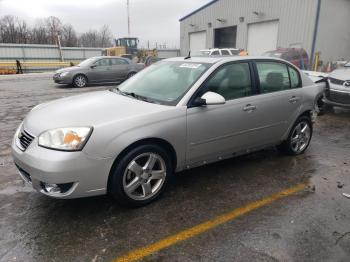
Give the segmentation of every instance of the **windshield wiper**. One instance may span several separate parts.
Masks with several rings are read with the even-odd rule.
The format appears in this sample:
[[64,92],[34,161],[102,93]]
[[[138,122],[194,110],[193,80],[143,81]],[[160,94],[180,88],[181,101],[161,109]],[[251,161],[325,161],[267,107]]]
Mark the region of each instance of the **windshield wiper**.
[[113,89],[115,90],[119,93],[125,96],[128,96],[138,100],[140,100],[151,103],[156,103],[155,101],[143,96],[135,94],[134,92],[130,92],[122,91],[117,87]]

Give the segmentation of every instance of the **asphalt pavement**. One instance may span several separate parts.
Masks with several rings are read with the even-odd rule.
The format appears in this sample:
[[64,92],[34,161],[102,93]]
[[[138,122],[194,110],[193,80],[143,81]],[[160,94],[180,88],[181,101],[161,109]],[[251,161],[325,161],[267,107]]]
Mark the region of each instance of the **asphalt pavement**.
[[[92,86],[78,89],[67,86],[58,86],[52,82],[50,74],[41,75],[0,79],[0,261],[122,261],[132,261],[133,256],[142,261],[331,261],[350,261],[350,199],[342,194],[350,192],[350,111],[337,109],[318,118],[314,128],[314,135],[309,149],[305,154],[297,157],[282,156],[274,148],[179,173],[161,199],[146,207],[135,209],[120,208],[107,196],[70,200],[57,200],[41,195],[22,182],[11,159],[10,143],[16,128],[31,108],[40,103],[67,96],[111,88],[111,86]],[[276,199],[269,196],[304,183],[306,188]],[[264,202],[267,197],[273,201]],[[218,225],[213,222],[221,220]],[[230,215],[229,219],[222,220]]]

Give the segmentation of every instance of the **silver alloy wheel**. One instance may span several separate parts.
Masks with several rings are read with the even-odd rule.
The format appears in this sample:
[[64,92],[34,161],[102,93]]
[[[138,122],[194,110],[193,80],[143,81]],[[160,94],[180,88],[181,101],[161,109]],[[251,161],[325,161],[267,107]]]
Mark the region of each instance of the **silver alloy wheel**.
[[162,187],[164,183],[166,176],[166,166],[165,162],[161,156],[155,153],[144,153],[139,155],[132,160],[127,167],[123,175],[123,188],[127,196],[135,200],[145,200],[150,198],[157,194]]
[[80,75],[79,75],[74,78],[74,82],[77,87],[84,87],[86,84],[86,78],[84,76]]
[[291,149],[297,154],[302,152],[308,146],[311,136],[311,129],[309,124],[307,121],[303,121],[299,123],[298,123],[293,130],[290,142],[291,144]]

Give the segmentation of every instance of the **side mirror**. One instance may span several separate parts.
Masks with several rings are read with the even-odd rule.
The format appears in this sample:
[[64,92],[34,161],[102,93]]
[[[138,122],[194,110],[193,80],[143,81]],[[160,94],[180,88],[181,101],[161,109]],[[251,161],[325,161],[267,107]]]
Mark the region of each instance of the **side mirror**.
[[97,65],[91,65],[90,68],[93,69],[97,67]]
[[[225,98],[219,94],[214,92],[208,91],[210,92],[206,92],[201,98],[197,98],[195,101],[195,102],[197,105],[197,106],[208,105],[221,105],[226,103]],[[197,103],[198,101],[198,104]]]

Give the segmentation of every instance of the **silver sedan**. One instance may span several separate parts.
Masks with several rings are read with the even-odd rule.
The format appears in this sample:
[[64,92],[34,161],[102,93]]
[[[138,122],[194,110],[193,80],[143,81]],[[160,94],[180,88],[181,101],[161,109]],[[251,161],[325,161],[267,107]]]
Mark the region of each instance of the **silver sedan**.
[[62,99],[36,106],[26,117],[16,132],[12,146],[14,161],[20,172],[21,177],[41,193],[55,198],[76,198],[110,193],[120,204],[131,206],[142,206],[158,198],[165,189],[174,172],[195,167],[276,145],[281,152],[291,155],[298,155],[304,153],[311,140],[313,129],[312,121],[315,102],[322,94],[324,86],[313,82],[293,65],[278,59],[267,59],[248,57],[218,58],[187,58],[166,59],[149,67],[123,83],[117,88]]
[[143,64],[137,64],[126,58],[118,57],[114,57],[102,56],[100,57],[93,57],[85,60],[76,66],[71,67],[62,69],[56,71],[53,77],[54,82],[60,84],[71,84],[76,87],[85,87],[89,83],[110,83],[121,82],[128,78],[132,77],[134,75],[146,66]]

